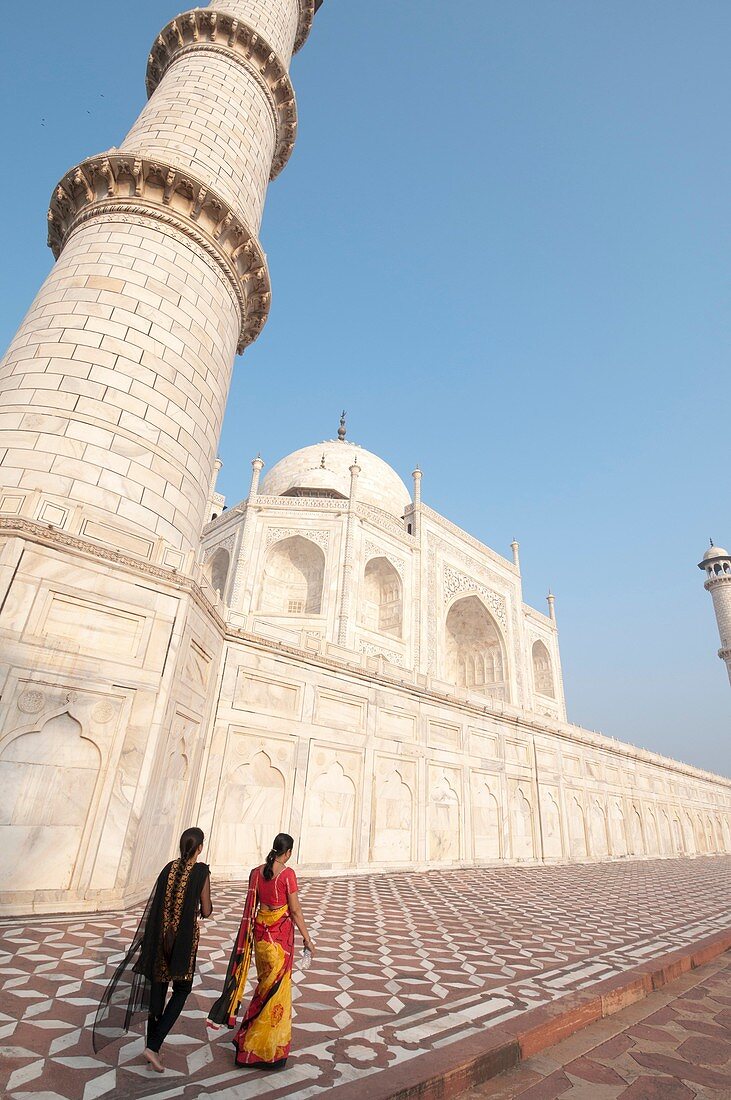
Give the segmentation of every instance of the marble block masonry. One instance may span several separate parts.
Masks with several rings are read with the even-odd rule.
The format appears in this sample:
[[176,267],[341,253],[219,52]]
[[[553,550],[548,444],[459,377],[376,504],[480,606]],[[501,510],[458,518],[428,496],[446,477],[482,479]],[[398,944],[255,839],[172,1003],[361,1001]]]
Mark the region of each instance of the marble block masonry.
[[47,230],[56,260],[0,366],[0,908],[9,913],[97,910],[130,905],[144,895],[182,827],[199,821],[209,835],[207,857],[216,875],[236,879],[281,827],[298,837],[297,863],[312,876],[372,869],[579,861],[731,851],[731,782],[573,726],[567,721],[553,596],[546,615],[523,604],[518,543],[507,560],[431,510],[421,499],[421,470],[414,471],[411,492],[387,462],[348,441],[343,420],[337,438],[294,452],[267,471],[257,457],[246,500],[226,511],[215,487],[216,456],[234,358],[256,338],[267,318],[271,284],[258,235],[267,184],[284,167],[295,140],[298,114],[288,66],[312,27],[319,0],[216,0],[173,18],[152,43],[147,72],[148,103],[120,145],[66,172],[52,195]]

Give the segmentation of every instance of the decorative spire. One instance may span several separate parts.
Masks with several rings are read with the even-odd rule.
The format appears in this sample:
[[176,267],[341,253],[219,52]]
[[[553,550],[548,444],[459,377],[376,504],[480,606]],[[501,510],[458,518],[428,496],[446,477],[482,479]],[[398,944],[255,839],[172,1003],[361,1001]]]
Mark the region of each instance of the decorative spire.
[[320,467],[321,469],[325,469],[326,468],[325,461],[325,454],[323,453],[321,457]]
[[344,441],[346,437],[346,412],[344,409],[341,414],[339,427],[337,435],[340,441]]
[[713,538],[709,539],[710,545],[710,547],[713,547],[714,545]]

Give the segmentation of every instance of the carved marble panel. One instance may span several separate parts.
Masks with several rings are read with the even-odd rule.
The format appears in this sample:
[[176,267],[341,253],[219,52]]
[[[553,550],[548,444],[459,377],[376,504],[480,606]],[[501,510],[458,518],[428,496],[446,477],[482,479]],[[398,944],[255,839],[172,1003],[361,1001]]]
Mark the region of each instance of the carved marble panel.
[[429,781],[427,850],[429,861],[440,862],[458,861],[460,859],[462,834],[461,778],[457,770],[430,764],[428,771]]
[[353,862],[355,853],[355,831],[357,792],[361,788],[362,758],[360,754],[340,750],[311,742],[305,798],[300,860],[312,865],[347,865]]
[[413,852],[417,797],[417,777],[415,761],[404,758],[376,755],[374,771],[371,836],[371,859],[377,862],[395,862],[406,863],[413,857]]

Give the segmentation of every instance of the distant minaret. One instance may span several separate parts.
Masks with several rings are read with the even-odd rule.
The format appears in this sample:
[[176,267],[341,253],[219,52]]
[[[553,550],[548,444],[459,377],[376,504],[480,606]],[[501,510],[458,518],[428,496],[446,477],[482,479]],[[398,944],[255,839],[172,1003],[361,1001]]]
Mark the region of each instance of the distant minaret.
[[711,540],[711,546],[705,553],[698,567],[707,574],[705,589],[711,593],[722,647],[718,650],[718,656],[725,662],[731,682],[731,556],[727,550],[714,545]]

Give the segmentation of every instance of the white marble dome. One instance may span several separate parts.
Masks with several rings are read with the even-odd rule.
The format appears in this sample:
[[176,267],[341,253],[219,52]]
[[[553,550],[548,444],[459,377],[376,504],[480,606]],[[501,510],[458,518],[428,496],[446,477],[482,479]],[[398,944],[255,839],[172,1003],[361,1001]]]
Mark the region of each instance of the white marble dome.
[[728,551],[722,547],[713,545],[704,553],[702,561],[707,562],[719,558],[727,558],[730,556]]
[[357,495],[359,502],[374,506],[397,518],[401,518],[411,501],[410,493],[401,478],[384,460],[355,443],[345,440],[329,440],[299,449],[283,458],[266,473],[261,483],[260,492],[264,496],[307,495],[307,490],[311,490],[313,496],[320,496],[324,492],[348,499],[350,487],[350,467],[356,460],[360,468]]

